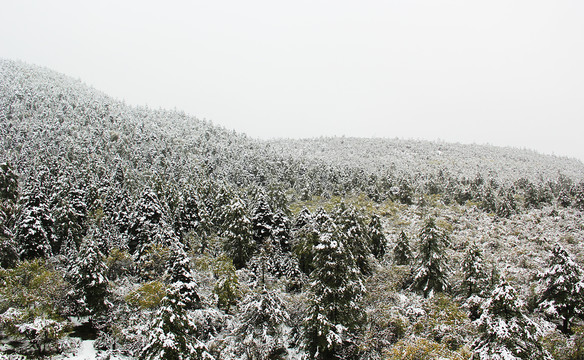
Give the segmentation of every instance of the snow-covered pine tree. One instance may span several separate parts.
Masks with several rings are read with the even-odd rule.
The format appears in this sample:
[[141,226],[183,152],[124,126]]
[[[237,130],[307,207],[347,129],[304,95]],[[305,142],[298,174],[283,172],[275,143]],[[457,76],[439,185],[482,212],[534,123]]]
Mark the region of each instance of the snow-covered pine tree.
[[107,274],[108,269],[103,255],[99,249],[98,245],[93,238],[91,233],[84,238],[80,251],[74,264],[67,275],[73,287],[68,296],[75,304],[76,314],[80,316],[89,316],[92,321],[93,317],[103,312],[108,309],[107,297],[109,293]]
[[22,211],[17,221],[15,238],[19,248],[19,257],[24,260],[33,259],[39,257],[47,257],[51,255],[51,245],[54,240],[54,235],[53,231],[54,219],[53,219],[45,197],[37,187],[35,187],[27,192],[21,197]]
[[324,233],[320,235],[318,243],[315,247],[314,262],[314,269],[310,276],[309,303],[308,315],[304,322],[304,332],[305,348],[310,359],[336,359],[340,353],[351,341],[352,332],[356,329],[364,319],[364,312],[360,303],[365,291],[361,278],[362,274],[350,249],[345,242],[346,237],[341,235],[340,231],[336,230],[332,233]]
[[0,164],[0,201],[9,200],[15,202],[18,196],[18,176],[14,170],[11,164],[5,162]]
[[152,190],[146,189],[136,207],[130,219],[130,225],[128,232],[130,236],[128,246],[130,253],[134,255],[140,256],[147,245],[149,245],[162,224],[164,212],[157,195]]
[[334,221],[338,228],[338,234],[346,239],[345,243],[349,250],[353,255],[357,265],[362,274],[366,275],[371,273],[371,266],[368,258],[371,253],[370,244],[371,241],[366,227],[364,218],[357,210],[354,206],[347,206],[342,202],[335,211],[335,216]]
[[468,298],[474,295],[483,296],[488,289],[489,285],[489,276],[485,268],[483,260],[484,260],[482,252],[474,241],[468,248],[463,259],[462,266],[463,280],[461,284],[461,289],[465,296]]
[[549,268],[540,274],[539,277],[543,283],[541,297],[539,300],[539,309],[545,313],[549,317],[561,319],[560,330],[564,333],[569,334],[571,330],[571,320],[575,317],[583,318],[584,314],[584,270],[576,263],[575,263],[567,251],[559,244],[555,244],[552,250],[552,254],[549,260]]
[[59,202],[56,209],[55,231],[57,240],[53,244],[52,249],[53,253],[57,254],[62,252],[66,253],[69,249],[77,251],[86,232],[87,206],[85,202],[85,191],[78,189],[71,189]]
[[277,211],[273,218],[273,222],[272,237],[275,243],[276,249],[279,249],[284,252],[288,252],[291,250],[290,237],[290,221],[288,217],[281,211]]
[[251,219],[253,226],[253,239],[258,245],[263,243],[268,238],[272,237],[274,225],[274,214],[267,200],[262,196],[259,200],[253,212],[253,215]]
[[445,251],[448,243],[447,235],[438,229],[433,218],[429,218],[425,223],[420,233],[420,249],[417,259],[419,264],[412,283],[409,289],[422,292],[424,297],[433,296],[434,293],[446,291],[449,287],[446,276],[448,272],[446,255]]
[[237,198],[232,201],[228,208],[228,213],[225,217],[227,226],[222,235],[225,239],[223,247],[226,254],[233,260],[233,264],[238,269],[244,267],[255,251],[256,245],[253,240],[252,225],[247,213],[245,205],[241,199]]
[[402,230],[399,235],[395,246],[393,250],[393,254],[394,262],[398,265],[410,265],[413,258],[411,249],[409,244],[409,240],[407,236],[403,230]]
[[253,291],[242,300],[240,305],[239,324],[235,331],[239,346],[239,352],[246,355],[248,359],[252,360],[271,359],[279,359],[284,357],[287,353],[284,335],[286,325],[289,321],[290,317],[284,302],[278,292],[271,290],[267,290],[263,285],[260,289]]
[[381,221],[379,215],[373,214],[370,222],[368,226],[369,236],[371,240],[371,249],[373,254],[377,259],[381,259],[385,255],[386,249],[386,239],[382,228]]
[[484,304],[482,313],[476,324],[479,331],[479,336],[472,345],[473,359],[482,360],[517,360],[521,359],[540,360],[552,360],[551,357],[538,341],[538,326],[522,312],[523,304],[518,298],[515,289],[503,280],[493,291],[491,295]]
[[193,310],[201,307],[201,303],[200,298],[197,292],[197,284],[191,272],[190,263],[190,259],[186,253],[179,246],[174,246],[171,250],[171,254],[168,260],[167,273],[169,283],[176,287],[181,296],[182,301],[186,310]]
[[147,344],[140,353],[138,358],[145,360],[187,360],[214,359],[209,353],[204,343],[195,337],[196,326],[186,311],[184,302],[180,290],[180,286],[174,284],[168,291],[154,315],[149,327]]

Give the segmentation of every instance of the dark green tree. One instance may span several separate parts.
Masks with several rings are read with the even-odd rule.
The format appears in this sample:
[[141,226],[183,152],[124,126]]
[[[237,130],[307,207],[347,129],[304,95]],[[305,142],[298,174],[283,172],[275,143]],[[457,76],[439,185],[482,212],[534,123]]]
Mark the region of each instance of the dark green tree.
[[549,268],[539,275],[543,283],[543,289],[539,302],[539,308],[547,315],[552,318],[559,318],[561,322],[560,330],[567,335],[571,332],[571,322],[574,317],[578,317],[582,318],[584,315],[584,273],[581,267],[575,263],[569,254],[560,244],[556,244],[552,250],[552,254],[549,260]]
[[423,228],[420,233],[420,250],[417,258],[418,266],[410,289],[421,292],[426,297],[431,296],[437,292],[442,292],[447,290],[449,286],[446,276],[448,270],[447,265],[446,253],[445,253],[448,242],[447,235],[437,228],[433,218],[429,218],[425,223]]
[[209,353],[204,343],[195,337],[196,331],[196,326],[187,314],[184,301],[180,291],[180,287],[172,285],[163,299],[159,308],[155,313],[152,321],[149,327],[147,344],[143,349],[139,355],[139,359],[150,360],[187,360],[214,359]]
[[483,306],[483,311],[477,322],[479,336],[472,345],[473,359],[483,360],[502,359],[520,359],[551,360],[551,357],[538,341],[539,333],[536,324],[523,313],[523,303],[518,299],[515,289],[503,280],[494,290]]
[[54,234],[53,230],[54,220],[51,215],[49,207],[45,197],[38,188],[34,188],[23,195],[20,201],[22,205],[22,211],[17,221],[15,238],[19,249],[19,255],[21,259],[26,260],[41,257],[47,257],[52,254],[51,245],[54,240]]
[[71,300],[75,303],[76,313],[81,316],[90,316],[90,319],[108,309],[108,303],[106,299],[109,293],[107,274],[108,269],[105,263],[104,257],[100,250],[98,245],[91,235],[86,236],[82,245],[76,261],[67,276],[73,286],[73,290],[68,295]]
[[373,254],[377,259],[381,259],[385,255],[386,249],[386,240],[381,223],[380,217],[378,215],[374,214],[371,218],[368,228],[369,228],[369,237],[371,240],[371,249]]
[[397,265],[410,265],[413,259],[413,257],[408,238],[404,231],[402,230],[399,235],[395,246],[393,250],[393,256],[394,260]]
[[468,298],[474,295],[484,296],[489,287],[489,276],[487,270],[484,265],[484,260],[482,252],[476,243],[472,243],[468,248],[463,259],[462,266],[463,280],[461,284],[461,289],[465,296]]
[[227,255],[232,258],[234,266],[238,269],[243,268],[254,253],[257,247],[253,239],[252,224],[247,212],[245,205],[241,199],[235,198],[229,206],[226,218],[226,229],[222,235],[224,239],[224,250]]
[[315,247],[314,262],[314,269],[310,277],[309,303],[308,316],[304,322],[304,332],[305,348],[309,357],[313,359],[339,359],[342,352],[350,344],[354,332],[364,320],[364,311],[360,303],[365,291],[361,278],[362,274],[350,249],[346,242],[346,237],[337,230],[332,233],[324,233],[320,235],[318,243]]

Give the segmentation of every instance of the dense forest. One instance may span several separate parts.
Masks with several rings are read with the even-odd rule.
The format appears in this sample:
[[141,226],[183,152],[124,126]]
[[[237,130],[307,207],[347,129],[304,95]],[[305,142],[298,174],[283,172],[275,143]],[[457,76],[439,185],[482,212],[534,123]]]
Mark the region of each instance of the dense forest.
[[19,359],[47,357],[64,359],[88,345],[100,359],[584,359],[584,164],[578,160],[539,154],[530,150],[395,139],[322,138],[302,140],[256,140],[180,112],[129,106],[71,78],[41,67],[0,59],[0,357]]

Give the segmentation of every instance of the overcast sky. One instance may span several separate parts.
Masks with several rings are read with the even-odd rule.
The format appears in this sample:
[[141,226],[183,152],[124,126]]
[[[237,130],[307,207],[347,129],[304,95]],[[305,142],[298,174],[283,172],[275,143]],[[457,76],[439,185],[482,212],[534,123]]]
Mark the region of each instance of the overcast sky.
[[311,137],[334,135],[426,139],[520,147],[584,160],[584,0],[479,0],[292,1],[262,0],[230,1],[55,1],[7,0],[0,10],[0,56],[42,65],[74,77],[128,103],[153,107],[175,108],[254,137]]

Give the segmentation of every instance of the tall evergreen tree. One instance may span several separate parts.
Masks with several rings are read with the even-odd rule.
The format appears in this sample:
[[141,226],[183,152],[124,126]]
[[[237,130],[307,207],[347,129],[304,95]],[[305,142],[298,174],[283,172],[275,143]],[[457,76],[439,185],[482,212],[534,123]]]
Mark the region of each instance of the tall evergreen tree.
[[187,360],[214,359],[209,353],[204,343],[195,337],[196,331],[196,326],[187,313],[183,299],[180,290],[180,286],[172,285],[163,299],[159,308],[155,313],[149,328],[147,344],[143,349],[139,355],[139,359],[150,360]]
[[352,333],[364,319],[364,312],[360,304],[362,298],[365,291],[361,278],[361,272],[351,251],[345,242],[345,237],[340,235],[339,231],[321,234],[318,244],[315,246],[314,269],[310,277],[310,295],[308,315],[304,323],[305,348],[310,358],[317,359],[337,359],[345,346],[351,342]]
[[349,250],[353,255],[357,265],[362,274],[366,275],[371,273],[371,266],[368,259],[371,252],[370,246],[369,245],[371,241],[368,234],[363,216],[360,214],[354,206],[347,206],[343,203],[341,203],[336,210],[334,221],[338,228],[338,234],[346,239],[345,243]]
[[0,164],[0,201],[10,200],[11,201],[16,202],[18,195],[18,176],[14,170],[11,164],[5,162]]
[[436,226],[433,218],[429,218],[425,223],[423,228],[420,233],[420,247],[419,254],[417,259],[419,264],[414,277],[413,282],[410,288],[423,293],[424,297],[432,296],[436,292],[441,292],[446,291],[449,287],[446,277],[447,267],[445,250],[448,243],[447,236],[440,230]]
[[230,205],[226,217],[227,228],[222,235],[225,239],[224,246],[224,250],[227,255],[232,258],[234,266],[238,269],[244,267],[255,251],[256,245],[253,240],[252,224],[248,216],[245,205],[241,199],[234,199]]
[[543,291],[539,300],[539,308],[547,315],[551,317],[557,317],[561,319],[561,323],[560,330],[568,335],[570,331],[571,320],[575,317],[584,317],[584,273],[581,267],[573,261],[569,254],[560,244],[556,244],[552,250],[552,254],[549,260],[549,268],[539,275],[543,283]]
[[287,353],[284,336],[285,328],[290,319],[290,317],[284,302],[277,292],[262,287],[257,291],[253,291],[241,301],[240,307],[241,311],[239,316],[240,324],[235,331],[236,336],[240,345],[240,352],[244,353],[249,360],[272,359],[279,359],[284,357]]
[[381,259],[385,255],[386,249],[386,240],[382,227],[380,217],[375,214],[372,217],[368,227],[369,229],[369,237],[371,240],[371,249],[373,254],[377,259]]
[[72,248],[77,251],[86,232],[86,222],[88,209],[84,199],[85,197],[85,192],[79,189],[71,189],[59,202],[56,209],[55,231],[56,240],[53,244],[52,249],[53,253],[67,252],[67,248]]
[[106,298],[109,294],[107,274],[108,269],[104,261],[104,257],[92,236],[88,235],[85,239],[75,263],[69,273],[68,276],[73,286],[73,290],[67,295],[75,302],[77,314],[81,316],[90,316],[91,320],[94,316],[103,312],[109,307]]
[[145,250],[152,242],[165,228],[163,208],[156,194],[152,190],[146,189],[143,193],[141,198],[137,205],[131,217],[128,232],[130,236],[128,246],[130,253],[139,257],[142,255]]
[[468,248],[462,263],[463,280],[461,284],[462,291],[467,298],[473,295],[484,295],[484,293],[488,288],[488,284],[489,280],[487,271],[484,265],[482,252],[475,242],[468,247]]
[[516,359],[551,360],[551,356],[543,348],[538,341],[538,330],[536,324],[522,312],[523,304],[517,297],[515,289],[504,281],[495,288],[490,297],[483,306],[482,314],[477,321],[477,326],[480,334],[478,339],[472,344],[473,359],[483,360],[504,359]]
[[168,260],[167,271],[168,281],[176,287],[181,297],[185,310],[191,310],[196,309],[201,307],[201,303],[200,298],[197,292],[197,284],[190,269],[190,259],[186,253],[179,246],[174,246],[171,250],[171,254]]
[[54,240],[54,234],[53,230],[54,220],[51,215],[46,199],[37,187],[26,193],[21,199],[22,207],[22,211],[17,222],[15,238],[19,248],[19,255],[21,259],[33,259],[39,257],[47,257],[51,255],[51,245]]
[[397,265],[410,265],[413,258],[412,252],[409,244],[409,240],[407,236],[403,230],[402,230],[399,235],[395,246],[393,250],[393,256],[394,260]]
[[252,219],[251,219],[253,227],[253,236],[254,240],[257,244],[261,244],[273,235],[274,225],[274,214],[267,200],[262,196],[258,202],[253,212]]

